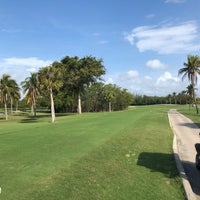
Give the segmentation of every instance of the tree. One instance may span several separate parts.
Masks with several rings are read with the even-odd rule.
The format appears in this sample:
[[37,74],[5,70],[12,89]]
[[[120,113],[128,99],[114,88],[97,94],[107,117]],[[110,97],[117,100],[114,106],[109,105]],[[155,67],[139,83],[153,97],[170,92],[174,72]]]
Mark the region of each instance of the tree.
[[71,57],[67,56],[60,61],[64,65],[68,75],[68,82],[71,87],[77,95],[78,102],[77,109],[78,114],[82,114],[81,101],[81,94],[86,86],[96,82],[100,79],[103,74],[105,74],[105,69],[103,65],[103,60],[101,59],[98,60],[94,57],[88,56],[81,59],[78,59],[78,57],[74,57],[70,58]]
[[188,77],[189,82],[190,81],[193,88],[193,100],[196,107],[196,111],[198,115],[199,112],[196,100],[195,90],[195,86],[197,83],[197,74],[199,74],[200,72],[200,68],[199,70],[200,64],[200,60],[199,56],[188,55],[187,60],[187,64],[185,61],[184,66],[186,67],[184,67],[180,69],[179,68],[178,74],[181,75],[183,74],[182,79],[182,80],[186,77]]
[[4,105],[5,113],[6,120],[8,120],[7,104],[8,100],[12,98],[12,93],[16,93],[13,91],[19,91],[19,88],[15,80],[10,78],[12,77],[11,76],[7,74],[3,74],[2,78],[0,80],[0,87],[1,101]]
[[174,99],[174,104],[178,104],[177,103],[176,95],[177,97],[176,92],[172,92],[174,93],[172,94]]
[[169,102],[171,105],[171,101],[172,95],[170,94],[169,93],[167,97]]
[[191,84],[188,86],[187,87],[186,93],[189,97],[188,101],[189,105],[189,109],[190,111],[190,106],[192,103],[193,98],[194,100],[193,94],[194,96],[194,89],[192,84]]
[[108,111],[111,112],[112,110],[112,102],[116,96],[116,91],[115,93],[116,87],[117,86],[110,84],[106,85],[105,84],[104,91],[104,98],[105,100],[108,104]]
[[10,101],[11,109],[11,113],[13,113],[13,103],[16,103],[16,111],[17,109],[17,105],[21,95],[20,94],[20,89],[17,83],[16,83],[14,80],[13,85],[10,92],[10,99],[9,97]]
[[56,67],[60,64],[58,62],[54,62],[51,66],[48,66],[40,69],[38,73],[39,86],[42,93],[44,93],[48,92],[50,96],[51,112],[51,122],[54,123],[55,119],[55,110],[54,105],[53,90],[59,90],[59,88],[61,88],[63,83],[62,83],[60,70]]
[[23,92],[26,93],[26,102],[28,105],[29,103],[31,107],[31,111],[36,117],[36,101],[39,95],[38,77],[38,74],[36,73],[31,73],[31,76],[26,78],[25,80],[21,82],[21,85],[23,89]]

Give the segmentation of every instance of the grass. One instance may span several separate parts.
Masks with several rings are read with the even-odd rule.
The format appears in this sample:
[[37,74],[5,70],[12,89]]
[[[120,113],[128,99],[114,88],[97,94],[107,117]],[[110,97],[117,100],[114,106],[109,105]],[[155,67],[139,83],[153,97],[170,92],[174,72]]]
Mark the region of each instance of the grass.
[[2,119],[0,121],[0,185],[2,192],[0,195],[0,199],[11,200],[62,200],[71,199],[75,200],[112,199],[135,199],[140,200],[157,199],[162,200],[166,199],[177,200],[184,199],[182,184],[175,163],[172,151],[172,143],[173,135],[168,123],[167,112],[171,106],[140,106],[123,112],[103,113],[85,113],[80,116],[74,115],[56,117],[56,123],[52,124],[50,122],[49,116],[45,116],[32,120],[27,120],[26,116],[13,116],[8,123]]
[[196,108],[194,107],[190,107],[190,108],[189,110],[189,106],[180,106],[177,110],[189,118],[195,123],[196,123],[196,124],[200,129],[200,114],[197,114],[196,112]]

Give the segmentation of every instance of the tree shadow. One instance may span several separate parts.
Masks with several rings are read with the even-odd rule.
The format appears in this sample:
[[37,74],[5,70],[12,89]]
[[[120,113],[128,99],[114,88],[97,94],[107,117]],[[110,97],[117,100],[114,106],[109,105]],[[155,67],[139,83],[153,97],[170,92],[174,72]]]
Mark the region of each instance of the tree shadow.
[[194,129],[199,129],[199,125],[200,125],[199,123],[183,123],[179,124],[179,125],[188,127]]
[[[29,116],[31,115],[24,116],[26,117],[22,119],[18,122],[21,123],[34,123],[38,122],[45,121],[46,118],[48,122],[50,118],[51,120],[51,114],[49,113],[42,113],[44,114],[39,114],[35,116]],[[56,113],[56,118],[67,116],[71,116],[76,114],[73,113]]]
[[181,164],[182,165],[178,164],[176,165],[174,157],[174,154],[156,153],[146,152],[142,152],[139,156],[138,158],[137,165],[139,165],[147,168],[151,170],[151,172],[159,172],[163,173],[166,177],[170,178],[174,178],[180,176],[181,174],[181,178],[187,179],[189,182],[194,193],[198,195],[200,195],[200,170],[196,169],[195,163],[186,161],[181,161],[177,153],[176,155],[175,155]]
[[187,177],[192,189],[195,194],[200,195],[200,170],[197,170],[196,166],[194,165],[196,164],[188,161],[182,161],[182,164]]
[[33,117],[31,116],[30,118],[30,116],[26,118],[20,120],[20,123],[35,123],[39,120],[35,117]]
[[163,173],[166,177],[171,178],[173,178],[179,176],[179,173],[176,167],[174,156],[173,154],[158,153],[148,152],[141,152],[138,158],[137,165],[139,165],[145,167],[149,169],[153,172],[159,172]]

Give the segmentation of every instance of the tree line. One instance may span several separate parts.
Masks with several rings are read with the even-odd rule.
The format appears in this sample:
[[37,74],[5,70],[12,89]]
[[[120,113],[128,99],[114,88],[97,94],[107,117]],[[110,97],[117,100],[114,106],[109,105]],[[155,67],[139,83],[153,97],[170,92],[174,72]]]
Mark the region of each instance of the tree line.
[[134,105],[146,105],[163,104],[191,104],[192,98],[191,100],[191,96],[187,93],[187,90],[185,90],[177,94],[176,92],[171,93],[173,94],[169,94],[166,96],[156,96],[138,95],[134,95]]
[[25,95],[24,99],[22,101],[30,105],[31,111],[35,117],[36,115],[36,111],[38,107],[48,107],[51,112],[51,121],[55,122],[55,112],[76,112],[80,114],[84,111],[91,112],[119,110],[126,109],[133,101],[133,97],[127,90],[112,84],[105,84],[102,79],[102,75],[106,74],[106,70],[103,64],[103,60],[90,56],[79,58],[77,56],[71,57],[67,56],[59,61],[54,61],[51,65],[40,68],[37,73],[31,73],[30,77],[28,77],[20,83],[21,88],[19,86],[14,79],[12,79],[10,75],[4,73],[0,81],[0,101],[2,105],[4,105],[6,120],[8,119],[7,107],[10,106],[12,113],[13,111],[12,107],[14,103],[18,108],[18,103],[20,99],[20,89],[22,88]]
[[143,95],[138,95],[134,96],[134,104],[139,105],[158,104],[166,104],[164,103],[171,104],[184,104],[195,105],[197,115],[199,112],[198,104],[200,101],[199,97],[198,99],[195,91],[199,88],[196,88],[198,75],[200,75],[200,57],[197,55],[188,55],[187,58],[187,62],[183,62],[184,67],[178,70],[178,75],[182,75],[182,80],[183,80],[187,77],[189,81],[190,84],[187,86],[185,90],[177,94],[174,92],[164,97],[150,96]]
[[[106,70],[103,64],[103,60],[90,56],[79,58],[77,56],[71,57],[67,56],[59,61],[55,61],[51,65],[40,68],[37,73],[33,73],[18,85],[16,81],[7,74],[3,74],[0,80],[0,103],[4,106],[6,121],[8,118],[7,107],[10,106],[11,114],[13,111],[13,105],[15,104],[17,110],[19,101],[22,105],[23,102],[30,105],[32,114],[36,117],[36,110],[41,107],[49,108],[51,112],[51,119],[53,123],[55,120],[55,112],[76,112],[79,114],[83,112],[94,112],[118,110],[126,109],[130,104],[135,105],[164,104],[184,104],[195,105],[197,114],[199,113],[197,104],[199,100],[196,95],[197,76],[200,74],[200,60],[199,56],[189,55],[188,54],[187,61],[183,63],[184,67],[178,70],[178,74],[182,75],[182,79],[187,77],[190,83],[185,90],[177,94],[174,92],[164,97],[140,95],[131,95],[128,91],[113,84],[105,84],[102,79],[102,75],[106,74]],[[21,87],[26,97],[21,102],[20,99],[20,93]]]

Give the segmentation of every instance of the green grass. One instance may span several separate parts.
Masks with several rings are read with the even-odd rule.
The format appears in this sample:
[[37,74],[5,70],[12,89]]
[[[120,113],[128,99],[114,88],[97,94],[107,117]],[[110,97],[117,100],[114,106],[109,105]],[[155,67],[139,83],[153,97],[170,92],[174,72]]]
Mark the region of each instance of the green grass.
[[[187,106],[179,106],[177,109],[179,112],[183,114],[189,118],[195,123],[196,123],[196,125],[200,127],[200,114],[196,114],[196,108],[194,107],[190,107],[190,110],[188,104]],[[200,110],[199,111],[200,113]]]
[[172,143],[173,135],[168,122],[167,112],[171,106],[140,106],[123,112],[103,113],[85,113],[80,116],[76,115],[62,116],[56,118],[56,123],[52,124],[50,122],[49,116],[41,116],[37,119],[29,118],[25,116],[17,116],[11,117],[9,122],[0,119],[0,185],[2,192],[0,195],[0,199],[11,200],[62,200],[71,199],[75,200],[112,199],[123,199],[150,200],[154,199],[165,200],[179,200],[184,198],[181,180],[177,171],[172,151]]

